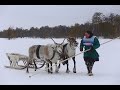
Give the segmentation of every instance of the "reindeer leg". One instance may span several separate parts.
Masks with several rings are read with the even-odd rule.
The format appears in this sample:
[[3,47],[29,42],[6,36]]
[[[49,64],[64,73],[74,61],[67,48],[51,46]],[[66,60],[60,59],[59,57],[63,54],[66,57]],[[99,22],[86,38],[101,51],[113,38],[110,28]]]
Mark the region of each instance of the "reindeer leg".
[[48,63],[46,63],[45,66],[45,71],[49,70],[48,69]]
[[55,63],[56,65],[55,64],[56,68],[55,72],[58,73],[59,69],[59,67],[57,67],[57,63]]
[[76,73],[76,64],[75,57],[72,58],[74,63],[73,73]]
[[[53,73],[52,70],[52,63],[49,59],[45,60],[48,62],[48,73]],[[49,68],[49,63],[51,66],[51,68]]]
[[50,71],[51,75],[53,73],[52,62],[50,64],[51,66]]
[[70,72],[69,67],[68,60],[66,61],[67,67],[66,73],[69,73]]
[[58,69],[60,69],[60,63],[58,66]]
[[29,65],[29,60],[27,63],[27,68],[26,73],[29,73],[29,69],[28,71]]
[[35,67],[35,72],[37,70],[37,66],[35,62],[35,59],[33,59],[33,60]]
[[46,63],[48,73],[49,75],[50,71],[49,64],[48,59]]
[[48,74],[49,72],[50,74],[49,63],[47,63],[48,70]]

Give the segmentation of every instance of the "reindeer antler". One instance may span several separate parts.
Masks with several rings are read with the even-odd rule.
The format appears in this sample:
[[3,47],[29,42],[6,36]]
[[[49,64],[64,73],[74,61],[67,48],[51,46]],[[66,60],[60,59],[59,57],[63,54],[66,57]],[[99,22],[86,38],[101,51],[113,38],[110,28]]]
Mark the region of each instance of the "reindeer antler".
[[61,44],[63,44],[65,40],[65,37],[63,41]]
[[57,43],[52,39],[54,38],[51,38],[55,44]]

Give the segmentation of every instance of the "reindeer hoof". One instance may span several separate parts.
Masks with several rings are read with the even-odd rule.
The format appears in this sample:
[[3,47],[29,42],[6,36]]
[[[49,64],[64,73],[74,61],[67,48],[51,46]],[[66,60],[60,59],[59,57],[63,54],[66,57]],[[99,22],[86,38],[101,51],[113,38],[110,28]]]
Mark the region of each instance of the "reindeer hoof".
[[76,73],[76,69],[74,67],[73,69],[73,73]]
[[26,73],[29,73],[27,70]]
[[48,74],[52,74],[54,72],[48,72]]
[[50,72],[52,75],[53,72],[52,71],[48,71],[48,75]]
[[71,70],[67,70],[66,73],[69,73],[70,71]]
[[53,74],[53,72],[49,72],[52,74]]
[[57,69],[56,68],[55,73],[58,73],[59,71],[59,69]]
[[73,73],[76,73],[76,71],[73,71]]
[[55,73],[60,73],[57,71],[55,71]]

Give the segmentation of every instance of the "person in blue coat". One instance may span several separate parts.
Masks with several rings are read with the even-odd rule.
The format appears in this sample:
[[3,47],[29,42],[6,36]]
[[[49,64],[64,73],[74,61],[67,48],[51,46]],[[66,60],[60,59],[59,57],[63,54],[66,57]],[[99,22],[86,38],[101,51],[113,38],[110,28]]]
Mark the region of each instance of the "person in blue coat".
[[95,37],[91,31],[86,31],[84,36],[81,41],[80,46],[80,51],[83,51],[83,47],[85,51],[86,50],[91,49],[89,51],[85,52],[84,51],[84,56],[83,56],[85,63],[87,67],[89,77],[90,76],[92,76],[93,75],[92,70],[93,66],[95,61],[99,61],[99,55],[97,51],[95,50],[100,47],[100,44],[98,38],[96,36]]

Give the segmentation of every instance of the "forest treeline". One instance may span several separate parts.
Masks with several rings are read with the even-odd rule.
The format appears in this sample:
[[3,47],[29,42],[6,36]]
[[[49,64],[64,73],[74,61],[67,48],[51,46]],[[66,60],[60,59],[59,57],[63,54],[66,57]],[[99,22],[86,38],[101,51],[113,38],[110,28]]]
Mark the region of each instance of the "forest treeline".
[[96,36],[106,38],[114,38],[118,36],[120,36],[120,15],[112,13],[111,13],[108,15],[104,15],[104,14],[100,12],[96,12],[92,17],[92,18],[91,22],[87,22],[83,24],[80,24],[76,23],[72,26],[69,26],[61,25],[53,27],[45,26],[39,27],[41,28],[35,27],[31,27],[30,29],[26,29],[20,28],[18,27],[14,29],[11,27],[10,27],[6,30],[1,31],[0,34],[0,38],[6,38],[10,39],[15,38],[22,38],[26,37],[33,38],[51,38],[49,37],[56,38],[60,38],[75,37],[79,38],[83,37],[84,32],[87,30],[89,30],[93,32]]

